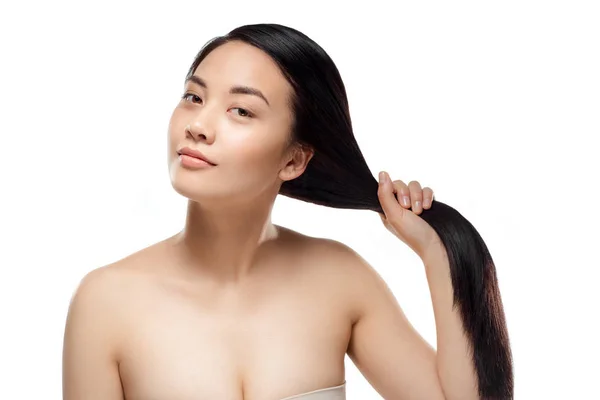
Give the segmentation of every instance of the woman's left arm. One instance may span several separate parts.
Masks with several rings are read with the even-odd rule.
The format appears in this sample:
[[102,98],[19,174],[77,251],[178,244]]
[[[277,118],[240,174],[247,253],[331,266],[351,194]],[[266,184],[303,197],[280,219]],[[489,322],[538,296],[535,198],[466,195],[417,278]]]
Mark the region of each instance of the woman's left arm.
[[424,264],[432,298],[437,336],[437,353],[413,327],[387,285],[376,271],[356,253],[352,253],[352,258],[345,259],[344,267],[354,283],[352,290],[353,300],[359,313],[352,330],[348,353],[350,358],[373,387],[383,398],[391,400],[463,400],[478,399],[478,389],[469,344],[463,332],[461,317],[457,309],[452,307],[452,290],[448,263],[441,254],[432,253]]
[[[462,400],[479,399],[477,381],[470,344],[464,332],[461,316],[457,307],[453,307],[453,291],[449,264],[446,252],[434,230],[417,215],[430,206],[434,193],[428,188],[422,189],[416,180],[406,185],[400,181],[391,182],[385,174],[380,179],[379,198],[385,213],[381,218],[385,226],[419,255],[424,265],[432,299],[437,335],[437,352],[417,333],[405,316],[390,290],[376,272],[362,260],[362,268],[355,269],[357,280],[361,282],[358,296],[360,316],[354,326],[348,353],[353,361],[377,391],[387,399],[419,399]],[[404,195],[409,195],[409,203],[401,203]]]

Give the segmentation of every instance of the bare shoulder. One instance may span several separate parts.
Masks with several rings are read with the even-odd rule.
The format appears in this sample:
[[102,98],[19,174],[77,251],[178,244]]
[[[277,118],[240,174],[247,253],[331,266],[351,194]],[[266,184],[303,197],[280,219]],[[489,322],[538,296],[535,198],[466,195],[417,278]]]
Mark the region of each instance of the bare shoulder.
[[134,278],[145,270],[149,270],[151,266],[150,260],[159,252],[163,242],[160,242],[135,252],[121,259],[106,265],[95,268],[85,274],[80,281],[77,287],[72,300],[78,299],[80,302],[89,297],[106,304],[112,301],[116,301],[118,296],[129,292],[131,283]]
[[309,254],[319,260],[319,264],[327,265],[333,272],[339,274],[350,281],[359,280],[369,277],[379,279],[379,275],[375,270],[358,252],[348,245],[335,239],[305,236],[306,249]]
[[106,314],[119,309],[120,300],[121,295],[125,290],[126,281],[124,278],[127,274],[127,260],[122,260],[111,264],[98,267],[86,273],[80,280],[71,298],[69,308],[69,319],[76,318],[78,319],[86,317],[84,314],[92,314],[96,318],[101,318],[103,314]]
[[150,260],[160,251],[161,242],[138,251],[112,263],[92,269],[81,278],[71,297],[67,323],[74,319],[80,321],[95,320],[94,325],[102,325],[102,329],[106,334],[119,323],[127,298],[134,296],[143,288],[143,280],[138,279],[142,274],[149,275],[146,266],[151,266]]
[[314,270],[319,280],[326,281],[329,287],[337,286],[345,299],[346,304],[351,307],[353,319],[357,320],[364,312],[366,305],[375,297],[390,295],[389,288],[381,276],[369,262],[350,246],[335,239],[307,236],[301,235],[301,257],[306,257]]

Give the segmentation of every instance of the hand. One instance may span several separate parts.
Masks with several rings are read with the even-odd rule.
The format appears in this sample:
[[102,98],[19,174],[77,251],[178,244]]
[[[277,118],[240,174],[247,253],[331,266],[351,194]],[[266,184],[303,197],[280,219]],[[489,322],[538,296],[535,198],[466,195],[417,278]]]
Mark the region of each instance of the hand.
[[412,181],[407,185],[401,180],[392,181],[386,172],[381,172],[379,176],[379,185],[378,194],[379,200],[385,214],[378,213],[386,228],[405,243],[423,259],[428,251],[441,243],[439,237],[432,227],[417,215],[430,208],[433,201],[433,190],[427,187],[422,189],[418,181]]

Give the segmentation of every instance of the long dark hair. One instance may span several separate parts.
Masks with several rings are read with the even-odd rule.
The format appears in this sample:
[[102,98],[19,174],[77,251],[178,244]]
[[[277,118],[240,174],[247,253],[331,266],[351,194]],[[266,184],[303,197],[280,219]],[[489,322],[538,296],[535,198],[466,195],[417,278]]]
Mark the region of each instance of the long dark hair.
[[[370,171],[354,136],[345,87],[336,65],[320,46],[304,34],[294,29],[276,24],[257,24],[238,27],[226,35],[214,38],[200,50],[189,70],[187,77],[191,77],[202,60],[213,50],[223,44],[233,40],[243,41],[262,50],[276,62],[294,90],[292,102],[294,120],[290,137],[291,142],[309,146],[314,149],[314,155],[303,174],[294,180],[283,182],[279,194],[304,201],[335,208],[370,210],[383,213],[377,193],[378,182]],[[447,252],[450,265],[455,307],[459,307],[465,333],[469,340],[481,398],[488,399],[513,399],[512,356],[494,263],[486,245],[473,225],[457,211],[444,203],[434,200],[430,208],[419,214],[439,235]]]

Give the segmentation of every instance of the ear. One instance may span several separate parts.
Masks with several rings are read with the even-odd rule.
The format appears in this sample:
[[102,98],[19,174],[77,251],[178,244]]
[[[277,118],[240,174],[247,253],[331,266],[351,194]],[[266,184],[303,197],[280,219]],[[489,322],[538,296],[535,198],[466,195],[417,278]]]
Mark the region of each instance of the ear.
[[314,155],[314,149],[309,146],[296,143],[286,153],[284,160],[285,164],[279,173],[279,178],[285,181],[293,180],[301,175],[305,170],[309,162]]

